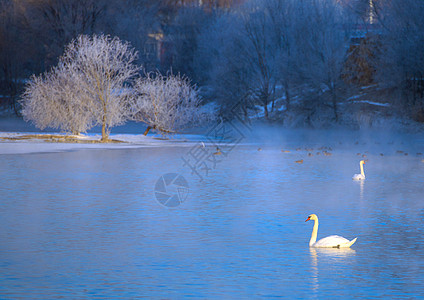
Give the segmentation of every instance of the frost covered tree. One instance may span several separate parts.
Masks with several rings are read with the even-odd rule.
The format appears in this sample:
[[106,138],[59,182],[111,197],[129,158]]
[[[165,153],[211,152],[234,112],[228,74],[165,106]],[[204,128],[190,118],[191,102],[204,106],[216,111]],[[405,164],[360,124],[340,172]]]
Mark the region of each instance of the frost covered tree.
[[81,97],[81,101],[87,104],[91,112],[94,124],[102,126],[102,141],[107,141],[111,127],[122,124],[129,118],[129,112],[128,108],[131,97],[130,93],[127,92],[127,88],[130,82],[139,71],[140,68],[135,64],[137,57],[137,52],[131,47],[129,43],[121,41],[118,37],[112,38],[105,35],[95,35],[91,36],[81,35],[68,45],[62,58],[63,62],[74,72],[76,81],[73,86],[78,86],[78,90],[82,90]]
[[131,97],[127,87],[132,78],[138,73],[139,67],[134,64],[137,54],[129,44],[108,36],[100,35],[89,36],[81,35],[67,46],[64,54],[60,59],[57,67],[38,77],[33,77],[27,86],[22,99],[24,118],[33,121],[39,128],[51,127],[73,132],[80,132],[85,131],[95,125],[100,125],[102,129],[102,141],[107,141],[111,127],[122,124],[129,118],[129,104]]
[[159,72],[149,73],[144,77],[140,77],[135,81],[134,88],[136,96],[131,109],[134,119],[145,123],[149,126],[144,133],[146,136],[150,129],[154,129],[163,134],[173,133],[186,127],[191,124],[196,124],[208,118],[213,118],[213,112],[203,111],[200,106],[200,98],[196,87],[192,84],[188,78],[180,75],[169,74],[165,77]]
[[76,81],[74,72],[67,66],[60,62],[58,66],[54,67],[51,71],[38,76],[32,76],[28,83],[22,96],[22,113],[26,121],[32,121],[38,128],[43,129],[47,127],[58,129],[75,134],[86,131],[92,127],[92,117],[89,108],[85,103],[81,101],[83,91],[79,90],[78,86],[74,86]]

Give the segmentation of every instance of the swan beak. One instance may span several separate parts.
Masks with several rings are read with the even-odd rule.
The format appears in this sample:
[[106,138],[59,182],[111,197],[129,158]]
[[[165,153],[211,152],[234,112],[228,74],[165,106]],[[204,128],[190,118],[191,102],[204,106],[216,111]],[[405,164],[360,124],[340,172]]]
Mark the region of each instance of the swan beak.
[[305,221],[305,222],[310,220],[310,217],[308,217]]

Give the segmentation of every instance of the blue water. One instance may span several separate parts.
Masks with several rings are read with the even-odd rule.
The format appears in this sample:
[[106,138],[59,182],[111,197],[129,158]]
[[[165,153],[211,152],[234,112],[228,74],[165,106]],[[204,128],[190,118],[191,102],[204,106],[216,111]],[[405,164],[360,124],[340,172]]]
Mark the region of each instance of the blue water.
[[[201,182],[182,162],[181,157],[187,155],[188,147],[149,148],[112,150],[82,150],[70,152],[0,156],[0,299],[147,298],[151,299],[192,297],[225,299],[254,298],[417,298],[424,298],[424,164],[415,150],[407,155],[396,153],[393,147],[380,157],[381,148],[367,153],[366,182],[352,182],[352,175],[359,172],[359,152],[365,153],[366,145],[333,145],[331,156],[316,155],[318,145],[314,144],[313,156],[307,156],[308,151],[294,149],[298,146],[288,142],[284,145],[261,145],[263,151],[258,151],[258,145],[236,146]],[[166,208],[155,200],[155,183],[162,174],[174,172],[186,177],[189,187],[189,195],[181,205],[175,208]],[[310,213],[318,214],[320,222],[318,238],[333,234],[359,239],[350,250],[328,249],[309,249],[308,245],[312,227],[312,222],[304,222]],[[290,153],[282,153],[281,148],[290,149]],[[302,165],[294,162],[304,158]]]

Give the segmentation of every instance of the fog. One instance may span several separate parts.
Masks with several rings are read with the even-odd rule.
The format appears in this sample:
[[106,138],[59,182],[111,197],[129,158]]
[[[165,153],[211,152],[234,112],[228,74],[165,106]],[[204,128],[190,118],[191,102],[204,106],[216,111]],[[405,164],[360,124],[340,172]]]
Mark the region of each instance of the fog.
[[[229,137],[238,138],[241,144],[253,144],[264,150],[270,147],[279,147],[283,150],[290,150],[295,151],[299,148],[306,153],[310,152],[314,154],[318,149],[331,148],[329,152],[338,151],[350,151],[364,154],[381,155],[406,155],[416,156],[424,151],[424,132],[418,127],[410,129],[380,128],[372,128],[355,130],[338,126],[327,129],[301,128],[285,128],[279,124],[271,125],[257,120],[250,123],[241,123],[233,122],[225,127],[230,131]],[[0,118],[0,131],[6,132],[31,133],[42,132],[49,133],[57,131],[50,129],[41,130],[17,117]],[[207,126],[189,129],[180,135],[172,135],[167,138],[171,140],[192,139],[213,143],[213,129],[217,127],[218,123]],[[147,127],[144,123],[128,122],[126,124],[112,129],[112,134],[142,134]],[[88,134],[101,134],[101,127],[96,127],[88,131]],[[156,132],[148,135],[160,137]],[[219,138],[215,141],[219,144]],[[237,131],[233,130],[235,125]]]

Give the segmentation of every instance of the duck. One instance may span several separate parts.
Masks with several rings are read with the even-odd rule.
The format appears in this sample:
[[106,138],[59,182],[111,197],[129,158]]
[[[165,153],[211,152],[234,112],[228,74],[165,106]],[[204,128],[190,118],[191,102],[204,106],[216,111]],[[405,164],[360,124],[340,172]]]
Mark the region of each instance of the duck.
[[351,178],[354,180],[365,180],[365,175],[363,165],[365,164],[365,160],[361,160],[360,163],[360,169],[361,173],[359,174],[353,174],[355,175]]
[[216,152],[212,153],[215,155],[221,155],[222,153],[219,147],[216,147]]
[[310,247],[317,248],[349,248],[356,242],[357,238],[353,238],[355,239],[349,241],[349,240],[343,237],[336,235],[332,235],[321,239],[317,241],[316,242],[317,236],[319,222],[318,224],[318,218],[316,214],[312,214],[310,215],[309,215],[305,222],[310,220],[314,220],[314,224],[311,237],[309,244]]

